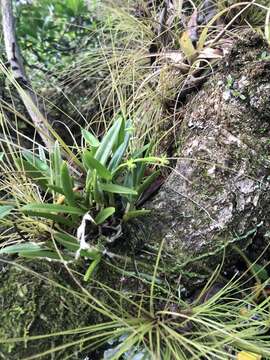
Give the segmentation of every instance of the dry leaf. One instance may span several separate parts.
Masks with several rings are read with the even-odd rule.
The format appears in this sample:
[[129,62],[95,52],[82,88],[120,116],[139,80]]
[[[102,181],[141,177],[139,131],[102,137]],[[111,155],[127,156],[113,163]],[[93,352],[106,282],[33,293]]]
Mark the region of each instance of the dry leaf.
[[178,51],[167,51],[159,54],[160,59],[168,60],[174,63],[182,63],[184,59],[183,54],[182,52]]
[[189,35],[188,31],[184,31],[180,39],[180,43],[181,49],[184,54],[190,63],[194,59],[197,53],[197,52],[192,43],[192,41]]
[[159,65],[163,66],[164,64],[168,64],[178,69],[183,73],[187,73],[190,69],[190,65],[189,65],[185,62],[185,58],[183,53],[180,51],[165,51],[157,54],[156,59],[156,64]]
[[208,47],[205,47],[200,53],[198,57],[200,59],[219,59],[223,58],[223,51],[221,49],[217,49]]

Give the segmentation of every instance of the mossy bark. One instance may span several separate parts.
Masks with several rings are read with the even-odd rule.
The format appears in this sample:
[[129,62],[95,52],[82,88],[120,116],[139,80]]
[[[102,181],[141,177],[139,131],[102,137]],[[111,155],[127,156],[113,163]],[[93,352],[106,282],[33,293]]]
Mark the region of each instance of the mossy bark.
[[165,249],[175,254],[182,264],[190,257],[194,259],[202,255],[215,254],[211,261],[216,264],[221,257],[216,256],[228,243],[239,240],[240,247],[245,248],[259,228],[268,227],[269,211],[269,185],[270,165],[269,161],[270,119],[270,60],[265,58],[265,53],[269,54],[269,46],[257,35],[249,34],[245,40],[237,42],[228,56],[220,65],[218,70],[196,95],[190,98],[184,110],[184,115],[182,120],[181,138],[177,139],[182,143],[175,155],[179,158],[175,168],[164,184],[156,197],[145,206],[153,211],[150,216],[137,222],[137,227],[133,234],[134,238],[141,239],[151,245],[158,245],[164,239]]
[[[72,290],[71,281],[65,273],[58,265],[50,263],[45,260],[39,261],[23,262],[28,270],[21,268],[19,264],[15,265],[0,263],[0,298],[1,302],[0,321],[0,359],[11,360],[20,359],[52,349],[58,346],[67,344],[80,338],[77,334],[54,336],[38,340],[8,342],[7,339],[22,338],[29,336],[34,336],[57,333],[82,327],[94,323],[97,319],[97,315],[84,300],[81,294],[81,298],[73,295],[69,290]],[[82,342],[57,352],[53,358],[62,360],[72,353],[77,355],[79,360],[80,347],[84,344]],[[51,359],[50,354],[41,358],[44,359]]]

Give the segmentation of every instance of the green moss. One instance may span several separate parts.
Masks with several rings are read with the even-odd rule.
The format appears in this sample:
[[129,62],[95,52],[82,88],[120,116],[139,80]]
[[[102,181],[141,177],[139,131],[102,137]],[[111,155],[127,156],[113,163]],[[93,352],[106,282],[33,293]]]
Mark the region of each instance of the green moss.
[[[89,325],[95,316],[87,304],[63,289],[53,285],[39,277],[14,265],[9,265],[2,267],[0,274],[0,304],[1,308],[0,315],[0,340],[53,333]],[[33,355],[52,348],[58,345],[66,344],[76,339],[76,335],[66,335],[64,336],[52,337],[45,339],[13,343],[4,342],[0,344],[0,359],[21,359],[27,356]],[[31,265],[31,269],[37,272],[43,276],[67,287],[67,276],[54,264],[49,263],[45,261],[41,262],[34,261]],[[79,349],[79,344],[77,348],[73,347],[58,352],[53,359],[64,359],[69,354]],[[44,359],[52,357],[41,357]]]

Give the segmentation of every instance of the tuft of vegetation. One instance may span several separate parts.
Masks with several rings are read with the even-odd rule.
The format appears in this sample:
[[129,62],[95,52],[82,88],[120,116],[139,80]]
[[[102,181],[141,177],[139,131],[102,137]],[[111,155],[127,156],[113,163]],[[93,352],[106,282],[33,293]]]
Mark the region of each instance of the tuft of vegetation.
[[[157,257],[151,279],[146,283],[144,278],[136,274],[132,277],[143,284],[143,292],[128,291],[126,284],[133,280],[131,275],[122,275],[126,277],[118,290],[106,285],[94,278],[92,282],[96,297],[84,288],[80,291],[73,291],[57,281],[47,278],[34,270],[18,264],[16,266],[21,274],[26,273],[55,288],[56,293],[60,290],[69,298],[77,299],[77,307],[87,308],[92,323],[76,328],[71,328],[51,333],[32,336],[22,332],[20,337],[4,339],[0,341],[11,348],[17,343],[33,349],[36,343],[48,341],[52,344],[40,351],[28,355],[25,359],[40,359],[52,355],[56,359],[72,359],[74,355],[80,358],[95,356],[100,359],[166,359],[221,359],[268,359],[270,355],[270,347],[268,339],[269,325],[269,297],[266,292],[268,280],[263,280],[265,275],[265,267],[258,266],[257,262],[250,264],[245,272],[239,277],[235,277],[225,283],[220,282],[221,268],[217,269],[203,288],[195,293],[188,301],[184,299],[180,284],[173,287],[165,280],[160,277],[159,270],[163,256],[161,247]],[[79,279],[84,276],[71,270],[73,275]],[[77,308],[72,305],[65,311],[73,311]],[[258,282],[255,288],[251,286],[255,278]],[[113,266],[109,265],[112,274]],[[107,299],[104,303],[101,299]],[[60,341],[64,338],[65,342]]]
[[[151,184],[159,176],[160,171],[155,169],[155,165],[163,165],[167,164],[167,159],[150,156],[151,145],[147,144],[143,148],[133,150],[128,158],[125,157],[128,150],[132,132],[131,121],[126,121],[120,116],[100,141],[90,132],[86,128],[82,130],[82,146],[77,148],[77,153],[74,159],[74,164],[70,165],[62,157],[63,150],[57,141],[48,156],[40,146],[38,156],[33,151],[22,149],[12,154],[14,172],[4,177],[3,182],[7,188],[13,187],[13,198],[8,199],[11,194],[7,190],[6,195],[8,200],[4,201],[0,207],[0,220],[3,227],[8,228],[12,222],[16,229],[18,243],[2,248],[0,254],[11,254],[18,253],[22,256],[34,258],[39,257],[71,261],[70,252],[76,253],[76,257],[83,256],[93,260],[85,277],[87,281],[106,250],[105,246],[114,242],[122,236],[122,223],[127,221],[131,218],[148,214],[150,210],[136,209],[137,203]],[[31,198],[36,201],[26,200],[21,188],[26,181]],[[59,249],[55,249],[54,241],[63,246],[65,251],[61,253]],[[152,171],[147,176],[146,167],[152,164]],[[0,166],[5,169],[5,158],[3,154]],[[18,174],[21,184],[17,178],[14,184],[14,173]]]

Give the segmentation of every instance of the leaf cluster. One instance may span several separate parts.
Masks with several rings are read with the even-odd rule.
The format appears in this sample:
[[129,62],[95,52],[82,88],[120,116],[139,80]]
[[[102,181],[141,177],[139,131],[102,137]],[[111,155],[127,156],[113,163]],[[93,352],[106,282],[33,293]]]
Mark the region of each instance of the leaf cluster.
[[[93,259],[95,264],[99,262],[105,247],[100,245],[102,238],[105,243],[113,241],[122,236],[122,222],[134,217],[148,214],[148,210],[135,208],[138,200],[160,174],[160,170],[155,170],[156,165],[166,164],[166,159],[150,156],[151,147],[149,143],[142,148],[135,150],[127,157],[132,132],[131,121],[125,121],[123,117],[119,117],[100,140],[92,133],[86,129],[82,129],[83,146],[79,148],[76,157],[76,164],[80,171],[80,176],[74,168],[74,164],[70,165],[63,157],[63,150],[57,141],[52,150],[47,156],[41,147],[38,154],[28,150],[22,150],[14,160],[17,170],[22,173],[41,190],[43,200],[22,204],[14,199],[13,205],[1,205],[0,210],[0,218],[4,224],[5,218],[11,218],[16,214],[22,221],[31,218],[47,225],[46,230],[59,245],[67,251],[63,255],[56,251],[51,241],[47,241],[43,244],[30,243],[7,246],[2,249],[0,253],[18,253],[23,256],[32,257],[42,257],[71,261],[75,254]],[[146,169],[150,163],[152,167],[150,173],[146,176]],[[93,264],[86,276],[88,279],[93,269]],[[77,231],[77,239],[73,234]]]

